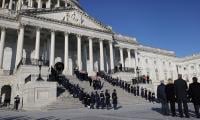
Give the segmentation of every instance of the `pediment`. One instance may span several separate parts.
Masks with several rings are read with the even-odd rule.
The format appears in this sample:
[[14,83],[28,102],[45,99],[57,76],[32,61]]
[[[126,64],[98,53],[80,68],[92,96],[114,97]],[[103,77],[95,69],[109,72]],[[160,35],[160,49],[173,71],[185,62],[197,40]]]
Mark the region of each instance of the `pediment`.
[[51,12],[39,14],[35,15],[37,16],[46,18],[51,19],[62,21],[77,25],[81,26],[85,26],[90,28],[106,31],[111,31],[111,29],[107,26],[104,25],[97,21],[96,20],[85,13],[81,11],[79,11],[75,9],[75,10],[62,11],[56,12]]

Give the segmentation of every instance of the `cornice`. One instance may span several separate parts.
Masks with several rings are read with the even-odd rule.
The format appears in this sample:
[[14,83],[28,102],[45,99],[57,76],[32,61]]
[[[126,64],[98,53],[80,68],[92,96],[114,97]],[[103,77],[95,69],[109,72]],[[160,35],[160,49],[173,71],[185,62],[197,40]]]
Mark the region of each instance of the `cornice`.
[[147,46],[139,45],[138,50],[143,51],[150,52],[158,54],[165,55],[169,56],[176,57],[175,52],[171,51],[163,50],[164,49],[155,48]]
[[136,39],[137,38],[132,37],[124,36],[120,34],[114,34],[113,37],[114,40],[117,41],[125,43],[127,43],[139,45],[139,44]]

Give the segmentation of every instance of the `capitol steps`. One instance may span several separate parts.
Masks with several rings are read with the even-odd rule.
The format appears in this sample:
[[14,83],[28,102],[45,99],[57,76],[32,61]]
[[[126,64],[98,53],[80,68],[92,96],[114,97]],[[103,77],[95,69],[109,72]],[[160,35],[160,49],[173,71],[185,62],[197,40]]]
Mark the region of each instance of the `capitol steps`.
[[[139,96],[134,96],[133,94],[129,93],[121,88],[116,86],[113,86],[109,83],[101,78],[101,80],[104,85],[102,89],[103,90],[98,91],[100,92],[101,91],[105,91],[107,89],[110,93],[111,95],[114,89],[116,89],[118,97],[119,103],[119,105],[123,106],[124,105],[139,104],[143,104],[148,102]],[[84,88],[85,91],[90,93],[91,92],[96,90],[92,89],[94,88],[90,86],[88,81],[83,81],[77,80],[79,79],[74,76],[66,76],[72,83],[79,84],[80,87]]]
[[70,109],[74,109],[83,108],[83,106],[81,102],[80,102],[78,98],[72,98],[74,97],[70,94],[69,93],[65,88],[61,88],[65,91],[63,93],[58,96],[56,101],[51,104],[46,106],[41,109],[44,110],[48,110],[46,111],[53,110],[57,110]]

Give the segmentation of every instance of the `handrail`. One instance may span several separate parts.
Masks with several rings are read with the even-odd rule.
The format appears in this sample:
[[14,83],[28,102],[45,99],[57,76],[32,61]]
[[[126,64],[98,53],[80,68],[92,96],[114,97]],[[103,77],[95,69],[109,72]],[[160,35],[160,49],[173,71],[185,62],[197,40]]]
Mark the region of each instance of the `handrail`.
[[29,76],[25,78],[25,84],[31,81],[31,75],[29,75]]
[[16,70],[18,70],[18,69],[22,64],[22,59],[21,59],[18,64]]

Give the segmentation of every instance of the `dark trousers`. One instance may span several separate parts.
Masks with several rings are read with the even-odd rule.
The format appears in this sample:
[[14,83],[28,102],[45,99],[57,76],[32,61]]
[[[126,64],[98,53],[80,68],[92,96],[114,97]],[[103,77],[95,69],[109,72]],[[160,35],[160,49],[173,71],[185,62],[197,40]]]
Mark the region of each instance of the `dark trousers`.
[[170,109],[173,116],[177,115],[176,114],[175,109],[175,102],[174,101],[170,101],[169,103],[170,105]]
[[184,114],[187,116],[189,116],[188,109],[187,100],[178,100],[178,109],[180,116],[183,116],[183,112],[182,105],[184,109]]
[[161,101],[161,107],[163,115],[169,115],[169,107],[167,102],[165,101]]
[[15,109],[18,110],[19,103],[15,103]]
[[199,111],[200,107],[200,105],[196,104],[194,104],[195,113],[197,117],[200,117]]

